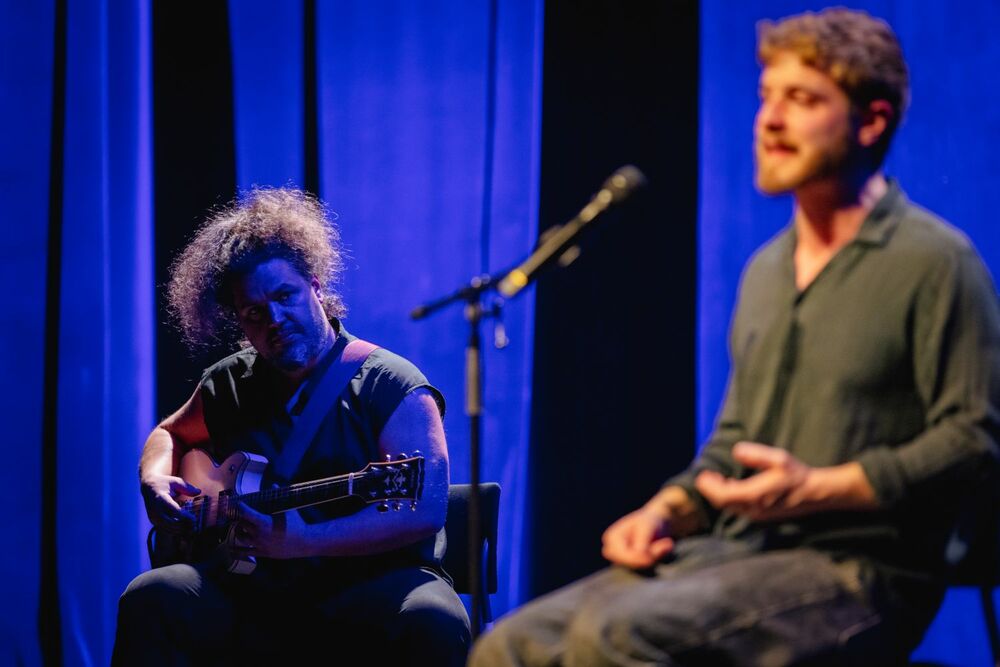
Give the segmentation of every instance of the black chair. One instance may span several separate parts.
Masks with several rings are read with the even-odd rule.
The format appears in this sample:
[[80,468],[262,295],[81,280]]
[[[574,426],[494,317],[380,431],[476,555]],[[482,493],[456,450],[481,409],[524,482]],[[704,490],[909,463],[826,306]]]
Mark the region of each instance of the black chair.
[[[469,502],[471,486],[467,484],[454,484],[449,487],[448,506],[445,530],[447,537],[447,547],[442,566],[453,579],[457,593],[472,594],[469,572]],[[482,570],[480,576],[483,586],[480,609],[472,609],[472,622],[477,632],[492,620],[489,595],[497,591],[497,533],[500,491],[500,484],[489,482],[479,484],[480,500]]]
[[948,560],[954,563],[948,573],[947,580],[949,587],[973,587],[978,589],[994,667],[1000,667],[1000,631],[993,594],[994,588],[1000,585],[1000,507],[998,503],[999,492],[991,485],[976,494],[964,526],[960,525],[958,530],[959,536],[949,546]]
[[[1000,667],[1000,631],[993,594],[995,588],[1000,586],[1000,491],[993,484],[987,483],[978,487],[972,494],[963,511],[957,526],[947,547],[946,559],[950,564],[945,574],[945,582],[948,587],[969,587],[978,589],[985,627],[990,647],[993,667]],[[937,663],[921,662],[910,662],[911,667],[939,667]]]

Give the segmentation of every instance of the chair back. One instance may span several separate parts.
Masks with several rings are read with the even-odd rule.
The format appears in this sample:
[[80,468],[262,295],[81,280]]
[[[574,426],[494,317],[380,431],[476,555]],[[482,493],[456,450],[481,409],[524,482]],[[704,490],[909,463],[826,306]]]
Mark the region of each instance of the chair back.
[[[447,547],[443,561],[443,567],[453,579],[455,590],[460,593],[468,594],[472,592],[469,574],[469,501],[471,493],[471,484],[454,484],[449,487],[447,515],[445,529],[447,540]],[[499,484],[493,482],[479,483],[479,509],[482,543],[482,572],[481,579],[485,593],[495,593],[497,589],[497,532],[500,490]]]
[[964,503],[958,524],[947,547],[946,558],[949,564],[947,583],[952,586],[983,586],[994,587],[1000,585],[1000,494],[994,484],[979,484]]

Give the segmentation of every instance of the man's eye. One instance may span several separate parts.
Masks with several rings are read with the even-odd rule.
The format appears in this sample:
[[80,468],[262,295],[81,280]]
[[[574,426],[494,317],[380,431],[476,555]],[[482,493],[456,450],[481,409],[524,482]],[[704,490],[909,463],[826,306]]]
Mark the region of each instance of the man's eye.
[[814,105],[818,99],[816,96],[803,92],[796,92],[790,96],[792,100],[798,104],[808,107]]
[[279,302],[284,303],[290,300],[291,296],[293,296],[289,293],[286,292],[278,294],[278,298]]
[[262,311],[259,307],[255,306],[244,311],[244,318],[251,322],[256,322],[260,321]]

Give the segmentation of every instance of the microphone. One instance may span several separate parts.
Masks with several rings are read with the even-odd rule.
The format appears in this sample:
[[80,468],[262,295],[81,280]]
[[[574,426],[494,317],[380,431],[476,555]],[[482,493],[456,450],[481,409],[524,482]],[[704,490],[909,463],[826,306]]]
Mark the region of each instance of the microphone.
[[646,178],[636,166],[625,165],[614,172],[603,184],[601,189],[593,196],[588,204],[571,220],[565,224],[548,231],[534,251],[528,258],[504,277],[498,285],[498,291],[507,298],[514,296],[531,282],[539,272],[548,266],[554,258],[574,252],[572,248],[585,226],[613,205],[624,201],[636,190],[646,184]]

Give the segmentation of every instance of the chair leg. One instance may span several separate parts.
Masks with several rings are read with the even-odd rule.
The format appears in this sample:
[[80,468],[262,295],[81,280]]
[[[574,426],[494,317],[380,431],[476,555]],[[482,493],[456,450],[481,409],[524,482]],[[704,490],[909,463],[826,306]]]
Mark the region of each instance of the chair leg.
[[987,628],[987,632],[990,644],[994,667],[1000,667],[1000,630],[998,630],[996,610],[993,595],[993,590],[991,586],[981,586],[979,589],[984,618]]
[[493,621],[490,598],[490,594],[484,590],[483,594],[481,597],[481,609],[477,612],[480,619],[480,630],[487,628]]

